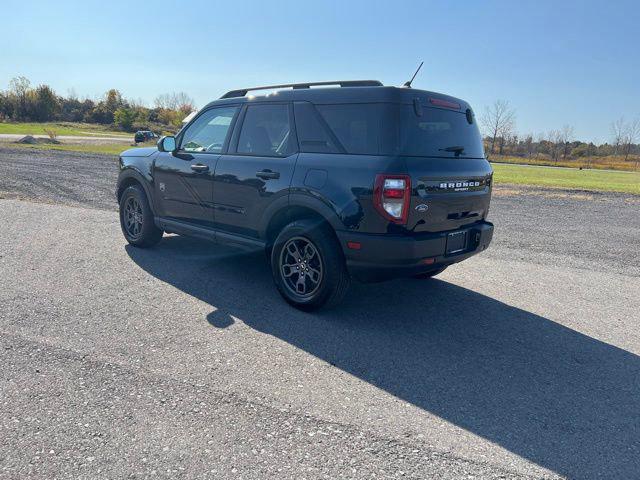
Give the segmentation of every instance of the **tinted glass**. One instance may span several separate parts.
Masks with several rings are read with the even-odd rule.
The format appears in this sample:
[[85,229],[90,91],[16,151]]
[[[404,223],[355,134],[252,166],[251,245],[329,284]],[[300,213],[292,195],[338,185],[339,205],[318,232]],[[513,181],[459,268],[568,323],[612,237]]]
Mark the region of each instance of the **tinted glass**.
[[238,107],[224,107],[209,110],[198,117],[195,122],[188,126],[182,138],[181,149],[188,152],[201,152],[220,153],[222,149],[232,121],[234,116],[238,110]]
[[[389,155],[483,158],[484,154],[481,137],[472,114],[469,114],[470,123],[465,112],[434,108],[424,106],[420,116],[417,115],[413,105],[382,104],[358,104],[316,105],[316,108],[346,151],[353,154]],[[309,151],[305,145],[301,143],[301,147]]]
[[300,151],[314,153],[339,153],[340,151],[335,144],[321,118],[313,105],[309,103],[294,103],[294,110],[297,136],[300,146]]
[[[422,116],[416,115],[413,105],[400,105],[400,117],[399,150],[400,154],[414,156],[422,156],[478,158],[483,158],[484,154],[481,136],[475,121],[469,123],[466,113],[456,111],[434,108],[422,108]],[[468,118],[473,119],[472,113]]]
[[342,145],[348,153],[357,154],[382,154],[389,148],[384,146],[381,136],[381,130],[384,117],[390,106],[383,104],[341,104],[337,105],[316,105],[317,109]]
[[242,126],[237,151],[242,153],[260,156],[286,156],[294,151],[290,135],[290,128],[289,109],[288,105],[253,105],[248,107]]

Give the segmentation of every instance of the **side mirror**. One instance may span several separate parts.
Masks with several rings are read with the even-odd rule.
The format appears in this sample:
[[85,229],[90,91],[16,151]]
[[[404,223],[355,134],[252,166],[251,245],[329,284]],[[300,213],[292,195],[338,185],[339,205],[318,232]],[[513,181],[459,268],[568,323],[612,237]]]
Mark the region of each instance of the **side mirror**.
[[175,136],[163,136],[157,143],[157,147],[160,152],[175,152],[177,148]]

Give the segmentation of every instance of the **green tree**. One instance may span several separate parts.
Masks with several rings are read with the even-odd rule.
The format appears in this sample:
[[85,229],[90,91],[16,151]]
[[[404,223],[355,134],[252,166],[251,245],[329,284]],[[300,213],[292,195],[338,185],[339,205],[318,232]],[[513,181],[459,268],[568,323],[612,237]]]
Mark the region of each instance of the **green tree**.
[[136,118],[136,112],[130,108],[122,107],[116,110],[114,114],[114,125],[126,131],[131,130],[133,124]]
[[54,91],[47,85],[39,85],[30,96],[30,115],[34,120],[43,122],[45,121],[52,120],[56,114],[60,111],[60,103],[58,98]]
[[119,91],[115,89],[111,89],[105,93],[103,98],[95,107],[92,111],[85,115],[85,120],[103,124],[109,124],[114,123],[114,115],[117,110],[122,107],[125,108],[129,106],[123,99]]
[[0,121],[10,116],[12,112],[12,106],[9,99],[9,96],[0,91]]
[[134,109],[135,115],[135,122],[142,124],[148,123],[149,121],[149,109],[139,106]]
[[115,113],[115,111],[121,107],[125,106],[125,102],[124,102],[121,94],[118,90],[114,89],[110,89],[105,95],[104,104],[107,111],[111,113]]
[[28,113],[27,102],[27,95],[30,89],[30,82],[25,76],[19,76],[12,79],[9,84],[9,92],[15,97],[15,102],[13,116],[15,120],[25,119]]

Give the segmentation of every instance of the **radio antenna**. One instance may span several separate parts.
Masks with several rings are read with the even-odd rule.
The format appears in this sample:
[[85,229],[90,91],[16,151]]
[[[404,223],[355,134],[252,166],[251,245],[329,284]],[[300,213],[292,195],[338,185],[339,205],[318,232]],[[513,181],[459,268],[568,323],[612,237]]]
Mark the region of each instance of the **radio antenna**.
[[413,81],[417,75],[421,68],[424,62],[421,62],[419,66],[410,80],[404,83],[403,87],[406,88],[411,88],[411,85]]

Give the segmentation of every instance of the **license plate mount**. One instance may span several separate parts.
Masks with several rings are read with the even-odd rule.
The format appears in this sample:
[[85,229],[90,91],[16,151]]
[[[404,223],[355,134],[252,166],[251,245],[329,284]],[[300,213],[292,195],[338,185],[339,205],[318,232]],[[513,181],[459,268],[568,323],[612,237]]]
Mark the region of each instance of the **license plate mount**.
[[450,255],[462,252],[466,250],[467,242],[467,231],[458,231],[447,234],[446,251],[446,255]]

